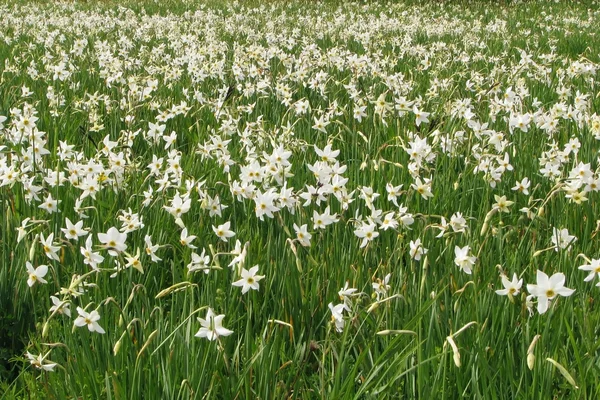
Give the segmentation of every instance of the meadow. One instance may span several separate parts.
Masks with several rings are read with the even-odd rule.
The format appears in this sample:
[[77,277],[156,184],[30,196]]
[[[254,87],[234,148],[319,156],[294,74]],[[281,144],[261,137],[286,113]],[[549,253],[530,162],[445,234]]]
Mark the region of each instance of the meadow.
[[3,2],[0,7],[0,399],[591,399],[600,397],[600,247],[600,37],[600,5],[597,1],[577,2],[353,2],[125,1],[115,2]]

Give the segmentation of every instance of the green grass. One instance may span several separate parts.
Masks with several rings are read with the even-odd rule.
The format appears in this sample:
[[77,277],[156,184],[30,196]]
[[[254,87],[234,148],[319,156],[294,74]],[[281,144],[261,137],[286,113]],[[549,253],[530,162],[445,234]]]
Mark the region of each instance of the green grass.
[[[597,2],[443,2],[272,2],[127,2],[23,3],[0,5],[0,115],[7,116],[0,138],[0,205],[4,216],[0,225],[0,398],[84,399],[295,398],[304,399],[445,398],[528,399],[567,398],[588,399],[600,396],[598,289],[578,267],[599,256],[598,191],[586,192],[588,200],[578,204],[566,198],[570,171],[581,162],[589,164],[593,179],[598,179],[599,127],[593,127],[599,106],[597,72],[572,74],[568,68],[581,63],[597,70],[600,50]],[[261,164],[279,145],[292,152],[286,186],[297,197],[318,182],[307,166],[320,160],[315,151],[329,145],[340,152],[337,157],[353,201],[345,209],[333,194],[320,204],[298,205],[258,219],[253,199],[237,199],[231,189],[254,159]],[[90,175],[101,190],[82,201],[95,251],[105,258],[95,273],[83,260],[84,235],[76,242],[64,236],[65,219],[81,220],[74,208],[83,190],[68,182],[54,187],[44,180],[52,170],[70,176],[78,163],[82,180],[91,159],[103,167]],[[403,185],[398,201],[415,220],[410,226],[384,230],[364,248],[354,232],[373,212],[358,190],[365,186],[380,194],[373,207],[384,215],[400,209],[387,199],[386,184]],[[557,116],[558,128],[549,136],[534,120],[526,132],[509,126],[510,114],[547,113],[561,100],[558,90],[564,87],[572,93],[563,103],[573,106],[576,93],[588,95],[580,123]],[[181,177],[159,191],[170,151],[143,138],[160,113],[185,101],[189,109],[166,121],[165,136],[175,131]],[[575,294],[555,299],[547,312],[528,311],[526,284],[535,284],[537,269],[551,275],[561,271]],[[127,251],[113,258],[101,245],[98,234],[122,225],[123,212],[137,213],[144,226],[127,233]],[[31,106],[37,111],[35,127],[46,141],[47,156],[35,155],[30,168],[22,155],[32,144],[18,127],[19,113]],[[244,269],[259,265],[260,289],[243,294],[232,283],[240,279],[239,267],[229,268],[236,239],[248,246]],[[469,98],[473,119],[504,135],[501,149],[475,131],[452,107]],[[224,316],[223,326],[234,332],[215,341],[195,337],[209,308]],[[383,120],[375,105],[380,96],[392,107],[403,96],[431,116],[417,127],[412,109],[401,116],[391,110]],[[217,136],[226,141],[232,164],[226,172],[215,156],[205,159],[196,151]],[[344,330],[337,332],[328,305],[341,303],[338,292],[346,283],[357,290],[343,316]],[[575,137],[580,151],[565,156],[555,180],[542,175],[543,158],[552,158]],[[99,312],[104,335],[74,326],[78,307]],[[426,140],[434,156],[412,169],[409,150],[415,136]],[[502,287],[500,271],[523,278],[522,292],[511,299],[494,293]],[[497,166],[507,153],[513,169],[504,171],[493,186],[481,170],[480,157]],[[179,223],[165,209],[176,194],[189,194],[192,206]],[[27,285],[26,262],[48,265],[47,284]],[[469,246],[476,261],[469,276],[455,264],[455,247]],[[568,249],[552,250],[553,228],[565,228],[578,239]],[[439,238],[441,220],[459,212],[467,219],[464,233],[449,229]],[[323,230],[313,228],[313,212],[323,213],[327,205],[340,219]],[[204,250],[210,257],[211,272],[188,273],[186,266]],[[139,248],[144,273],[129,267],[111,278],[117,261],[123,266]],[[39,235],[54,234],[59,261],[45,256]],[[42,354],[58,365],[50,372],[34,367],[25,356]],[[432,179],[432,198],[424,199],[412,186],[416,177]],[[71,317],[50,312],[52,295],[70,303]],[[338,103],[324,134],[313,128],[315,121],[334,104]],[[229,221],[236,236],[221,242],[211,228]],[[297,241],[294,226],[306,224],[312,236],[310,248]],[[48,194],[61,201],[58,213],[48,213],[38,207]],[[410,242],[419,239],[428,251],[418,262],[410,256]],[[153,262],[145,252],[144,235],[151,235],[161,261]],[[179,243],[182,223],[195,237],[195,251]],[[219,195],[223,215],[211,217],[205,201]],[[40,202],[26,199],[27,179],[41,187]],[[509,88],[524,95],[510,106],[497,106]],[[507,213],[491,211],[498,195],[514,202]],[[264,179],[253,183],[263,193],[272,187],[280,193],[281,181]],[[60,141],[73,145],[77,160],[60,159]],[[61,58],[72,73],[63,81],[52,77]],[[511,190],[524,176],[530,178],[529,196]],[[158,177],[148,173],[154,155],[165,160]],[[355,98],[367,105],[361,122],[353,117]],[[377,295],[373,285],[390,273],[387,292]],[[311,110],[297,116],[293,103],[307,99]],[[150,80],[157,80],[156,90],[141,97],[134,86],[144,89]],[[16,239],[23,219],[32,218],[22,241]],[[521,66],[521,49],[533,58],[534,65]],[[88,40],[82,54],[72,52],[75,41]],[[16,182],[7,182],[10,165],[21,173]],[[47,95],[49,86],[64,100],[56,104]],[[154,189],[153,201],[144,206],[144,190]],[[106,135],[117,145],[102,153]],[[445,151],[445,141],[455,138],[452,151]],[[291,105],[285,105],[284,91],[290,90]],[[113,161],[122,152],[122,170]],[[519,210],[531,207],[533,219]],[[255,93],[244,92],[247,82]]]

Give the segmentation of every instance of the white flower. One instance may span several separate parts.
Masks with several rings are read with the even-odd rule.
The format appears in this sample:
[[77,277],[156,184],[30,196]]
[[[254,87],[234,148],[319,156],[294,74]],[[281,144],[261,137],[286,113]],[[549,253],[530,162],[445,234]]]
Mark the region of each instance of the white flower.
[[135,256],[127,255],[125,258],[127,262],[125,266],[125,268],[133,267],[141,273],[143,274],[144,273],[142,264],[140,260],[140,252],[139,248],[135,250],[137,251]]
[[342,332],[345,324],[345,322],[343,318],[343,312],[345,308],[345,304],[343,303],[338,304],[334,306],[333,303],[329,303],[328,306],[332,314],[332,322],[334,322],[335,326],[337,332]]
[[461,268],[464,272],[468,274],[472,274],[471,268],[474,264],[476,260],[476,257],[468,255],[470,248],[468,245],[462,248],[455,246],[455,264]]
[[307,225],[305,224],[300,227],[298,227],[295,223],[294,226],[293,226],[297,236],[297,239],[303,247],[310,247],[310,240],[312,236],[307,230]]
[[232,283],[233,286],[242,287],[242,294],[244,294],[251,289],[255,290],[259,290],[259,283],[257,283],[265,277],[261,275],[256,275],[260,266],[256,265],[249,270],[242,268],[241,275],[241,279],[237,281]]
[[528,178],[526,177],[524,178],[523,178],[521,182],[517,181],[515,186],[511,189],[517,191],[518,191],[524,194],[525,195],[529,195],[529,191],[528,190],[531,184]]
[[188,231],[187,228],[183,228],[183,229],[180,235],[180,243],[182,246],[186,246],[191,249],[196,249],[197,247],[196,246],[191,244],[191,242],[198,236],[192,235],[188,235]]
[[354,288],[349,288],[349,283],[350,282],[346,281],[344,287],[339,290],[338,293],[339,298],[343,301],[344,307],[347,311],[351,311],[350,304],[351,306],[351,297],[354,296],[358,289]]
[[50,313],[56,312],[60,314],[63,314],[69,317],[71,316],[71,312],[69,307],[70,305],[71,304],[67,301],[62,301],[55,296],[51,296],[51,299],[53,303],[53,306],[49,309]]
[[502,212],[508,213],[509,211],[508,207],[509,207],[515,203],[512,201],[507,200],[506,196],[502,196],[494,195],[496,203],[493,206],[493,208],[498,210]]
[[542,314],[546,312],[549,306],[549,302],[558,295],[565,296],[569,296],[573,294],[575,290],[564,287],[565,279],[565,275],[562,273],[557,273],[549,278],[544,272],[537,270],[537,285],[529,284],[527,286],[528,291],[534,296],[536,297],[538,302],[537,307],[539,313]]
[[512,281],[509,281],[507,277],[503,274],[501,277],[502,282],[504,289],[494,291],[499,295],[503,295],[516,296],[519,292],[521,288],[523,281],[522,279],[519,280],[516,273],[513,274]]
[[97,332],[101,334],[105,333],[104,329],[96,322],[100,319],[100,315],[95,309],[89,313],[80,307],[77,307],[77,311],[79,315],[74,321],[74,325],[78,327],[82,327],[87,325],[89,332]]
[[145,240],[145,248],[146,254],[150,256],[153,263],[154,262],[162,261],[162,259],[157,256],[156,251],[161,247],[158,245],[153,245],[152,243],[152,239],[150,235],[145,235],[144,242]]
[[53,199],[51,194],[49,193],[43,203],[38,206],[40,208],[45,210],[50,214],[51,214],[58,211],[58,204],[62,201]]
[[430,113],[425,112],[418,109],[416,105],[414,106],[413,107],[413,112],[415,115],[415,122],[418,127],[421,123],[425,122],[425,123],[429,122],[428,118],[430,114]]
[[453,231],[456,232],[465,232],[466,227],[467,229],[467,224],[465,219],[459,211],[451,216],[450,225]]
[[379,279],[377,279],[377,281],[372,283],[372,286],[375,291],[378,301],[380,297],[381,296],[385,296],[390,288],[389,281],[391,277],[391,273],[388,273],[384,278],[383,280]]
[[[597,275],[600,277],[600,259],[592,259],[589,264],[583,265],[577,268],[580,270],[589,272],[588,276],[583,280],[587,282],[588,282],[594,279],[594,276]],[[596,286],[600,286],[600,281]]]
[[84,258],[84,264],[89,265],[93,269],[98,270],[98,264],[103,263],[104,257],[99,254],[93,251],[92,244],[92,235],[89,235],[86,240],[85,247],[80,247],[80,251]]
[[246,243],[242,249],[241,242],[238,240],[236,240],[235,248],[234,249],[230,254],[235,256],[232,260],[228,266],[229,267],[233,267],[239,264],[243,265],[244,262],[247,255],[247,249],[249,245],[249,242],[246,242]]
[[27,236],[27,232],[26,229],[31,218],[27,217],[29,218],[26,218],[22,221],[20,226],[16,228],[18,233],[17,242],[18,243],[19,243]]
[[211,341],[216,339],[220,336],[226,336],[230,335],[234,332],[227,329],[222,326],[222,322],[225,316],[224,314],[219,315],[215,315],[212,309],[209,308],[206,315],[205,319],[198,318],[199,322],[201,323],[201,327],[195,335],[196,337],[205,338]]
[[323,214],[320,214],[313,210],[313,221],[315,229],[325,229],[329,225],[338,221],[337,214],[330,214],[330,208],[328,205]]
[[212,226],[212,228],[215,233],[222,241],[227,242],[229,238],[235,236],[235,232],[234,232],[228,228],[230,228],[230,223],[229,221],[224,224],[222,224],[217,227]]
[[45,358],[49,353],[44,356],[40,354],[36,356],[26,351],[26,355],[32,365],[37,368],[46,371],[50,372],[54,372],[54,368],[58,364],[48,361],[50,360],[45,360]]
[[390,183],[386,183],[386,190],[388,194],[387,200],[391,202],[396,206],[398,206],[397,202],[397,198],[400,194],[403,185],[402,184],[398,186],[394,186]]
[[62,231],[67,239],[78,240],[78,237],[81,236],[87,235],[87,231],[83,229],[83,221],[80,221],[75,224],[72,223],[69,218],[66,218],[66,228],[61,228]]
[[414,260],[419,261],[423,255],[427,254],[428,250],[428,249],[424,248],[419,237],[418,237],[416,241],[410,241],[410,255]]
[[40,236],[40,243],[42,244],[44,252],[48,258],[58,261],[60,261],[57,251],[61,249],[59,246],[54,246],[53,243],[54,233],[51,233],[46,239],[42,233]]
[[204,248],[201,255],[199,255],[193,251],[192,256],[192,260],[187,266],[189,273],[194,272],[199,270],[203,270],[207,275],[210,270],[210,256],[206,255],[206,251]]
[[393,212],[389,212],[384,216],[380,226],[383,230],[391,229],[395,229],[397,228],[399,224],[397,220],[395,218],[395,213]]
[[379,236],[379,232],[376,231],[376,226],[373,222],[369,224],[364,224],[354,231],[354,234],[358,237],[363,239],[361,243],[361,248],[365,247],[368,243],[374,239]]
[[569,235],[568,229],[560,229],[553,228],[552,241],[555,247],[555,251],[558,251],[560,247],[560,249],[566,249],[570,248],[571,244],[578,240],[575,236]]
[[31,263],[27,260],[26,265],[28,276],[27,284],[30,288],[37,282],[44,283],[48,283],[44,278],[48,271],[48,265],[40,265],[34,269]]
[[127,234],[119,232],[118,228],[112,227],[105,233],[98,233],[98,238],[101,243],[103,243],[108,250],[108,253],[112,256],[117,256],[119,252],[126,250],[127,246],[125,243],[127,238]]
[[425,177],[423,181],[422,181],[420,177],[415,178],[415,183],[411,184],[411,187],[425,199],[426,199],[430,198],[434,196],[432,192],[431,191],[431,180]]

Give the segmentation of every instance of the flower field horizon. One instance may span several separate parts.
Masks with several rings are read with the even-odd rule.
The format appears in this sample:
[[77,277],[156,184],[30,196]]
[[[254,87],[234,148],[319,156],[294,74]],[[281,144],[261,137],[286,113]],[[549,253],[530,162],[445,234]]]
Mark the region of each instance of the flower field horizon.
[[0,206],[0,399],[395,399],[591,399],[600,397],[600,317],[595,300],[600,297],[600,224],[600,5],[597,1],[435,2],[268,2],[173,0],[166,1],[0,3]]

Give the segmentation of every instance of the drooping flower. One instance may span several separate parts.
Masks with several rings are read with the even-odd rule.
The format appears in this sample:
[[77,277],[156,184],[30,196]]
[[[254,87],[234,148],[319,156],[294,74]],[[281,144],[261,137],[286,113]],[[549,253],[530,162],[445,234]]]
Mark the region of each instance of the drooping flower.
[[39,369],[49,372],[54,372],[54,369],[58,364],[45,359],[49,353],[44,356],[41,354],[35,356],[28,351],[27,350],[26,356],[30,362],[30,364]]
[[71,316],[70,303],[67,301],[62,301],[55,296],[51,296],[51,299],[53,303],[53,306],[49,309],[50,313],[56,312],[60,314],[63,314],[69,317]]
[[470,248],[467,244],[467,246],[461,248],[455,245],[455,264],[461,268],[466,274],[472,274],[472,270],[471,268],[474,264],[477,258],[469,255]]
[[298,225],[294,224],[294,226],[293,226],[297,236],[297,239],[303,247],[310,247],[311,243],[310,242],[312,236],[307,230],[307,225],[305,224],[300,227]]
[[575,236],[569,234],[568,230],[566,228],[562,229],[553,228],[552,239],[551,239],[554,246],[556,252],[560,249],[569,249],[570,247],[577,239]]
[[198,319],[201,324],[201,327],[195,336],[201,338],[206,338],[210,341],[218,339],[221,336],[229,336],[234,332],[222,326],[222,322],[225,316],[224,314],[216,315],[211,308],[209,308],[206,315],[205,319],[199,318]]
[[419,261],[423,255],[427,254],[428,250],[428,249],[424,248],[419,237],[414,241],[410,241],[410,249],[409,253],[412,259]]
[[328,307],[332,314],[331,319],[335,326],[337,332],[342,332],[344,328],[345,324],[343,317],[343,312],[345,308],[344,302],[334,306],[333,303],[328,303]]

